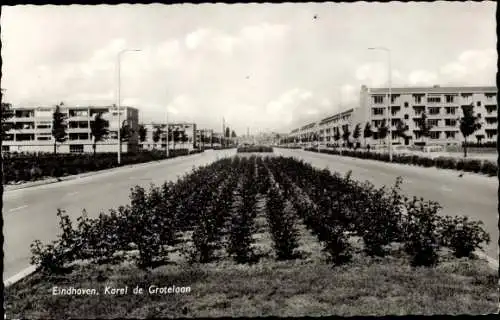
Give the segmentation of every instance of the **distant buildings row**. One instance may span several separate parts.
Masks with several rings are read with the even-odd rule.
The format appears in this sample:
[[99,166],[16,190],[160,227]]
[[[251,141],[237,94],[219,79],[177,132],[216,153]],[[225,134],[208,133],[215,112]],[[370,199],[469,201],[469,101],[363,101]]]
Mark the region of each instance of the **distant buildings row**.
[[[496,142],[497,136],[497,87],[446,87],[434,86],[432,87],[416,87],[392,88],[391,92],[390,113],[392,137],[392,144],[412,145],[422,140],[422,134],[418,124],[424,111],[431,126],[430,136],[427,140],[429,144],[450,145],[460,145],[464,139],[459,128],[459,118],[463,116],[461,106],[473,106],[474,115],[479,117],[482,123],[481,129],[477,131],[467,139],[474,142]],[[358,123],[361,127],[361,137],[363,137],[363,128],[369,122],[374,130],[381,125],[383,120],[387,119],[389,92],[389,88],[370,88],[361,86],[359,106],[302,126],[291,131],[286,139],[304,145],[312,133],[316,134],[319,142],[327,143],[333,143],[336,130],[343,132],[343,127],[348,126],[351,133]],[[394,131],[399,121],[403,121],[408,127],[404,141]],[[385,143],[379,140],[370,142]]]
[[[57,153],[74,153],[93,152],[93,137],[91,133],[91,127],[97,113],[101,113],[103,118],[108,121],[109,135],[96,143],[96,152],[118,152],[118,129],[125,124],[131,129],[131,134],[126,141],[122,141],[122,152],[137,151],[143,149],[149,150],[156,149],[161,149],[165,150],[167,139],[165,123],[154,123],[142,124],[145,130],[145,136],[141,139],[138,108],[129,107],[121,107],[120,120],[121,126],[118,123],[118,110],[114,107],[69,106],[61,105],[60,110],[66,117],[67,138],[65,142],[56,144]],[[52,118],[56,107],[31,107],[13,106],[13,118],[5,120],[11,129],[7,131],[2,143],[2,152],[54,152],[54,138],[52,134]],[[221,145],[221,134],[211,129],[198,129],[195,123],[169,123],[169,149],[187,149],[192,150],[196,148]]]

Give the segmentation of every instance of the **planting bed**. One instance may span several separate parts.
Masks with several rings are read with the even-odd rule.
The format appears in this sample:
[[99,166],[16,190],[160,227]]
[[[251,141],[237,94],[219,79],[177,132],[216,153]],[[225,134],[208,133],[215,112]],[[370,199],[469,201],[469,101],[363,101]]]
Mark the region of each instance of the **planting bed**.
[[[432,158],[416,155],[407,155],[393,154],[393,162],[398,163],[422,166],[427,167],[435,167],[445,169],[451,169],[477,173],[482,173],[491,176],[496,176],[498,171],[498,167],[497,163],[489,160],[471,159],[462,159],[454,157],[438,157]],[[319,152],[327,154],[347,156],[351,157],[389,162],[389,154],[387,153],[370,152],[366,151],[344,150],[345,151],[321,149]],[[318,152],[318,148],[306,148],[305,151]]]
[[[392,189],[375,189],[369,182],[362,183],[321,170],[293,158],[275,157],[252,156],[227,158],[198,169],[176,181],[146,190],[136,186],[131,193],[131,203],[94,219],[82,216],[75,226],[64,212],[60,212],[62,235],[50,245],[34,242],[32,263],[39,266],[38,272],[6,290],[7,314],[11,317],[92,317],[213,316],[367,314],[489,313],[496,311],[498,300],[498,275],[472,253],[490,238],[478,222],[462,217],[439,216],[439,204],[415,198],[404,198],[399,191],[400,179]],[[50,292],[55,285],[102,289],[109,284],[128,287],[158,285],[191,286],[190,294],[101,296],[53,296]]]
[[[21,155],[13,154],[8,154],[4,155],[4,176],[6,184],[40,180],[46,178],[60,177],[65,176],[113,168],[118,166],[116,158],[116,153],[98,153],[95,157],[91,154],[25,154]],[[130,153],[122,153],[122,165],[128,165],[166,159],[165,151],[142,151],[136,154]],[[169,158],[202,152],[197,150],[188,151],[188,149],[170,150]]]

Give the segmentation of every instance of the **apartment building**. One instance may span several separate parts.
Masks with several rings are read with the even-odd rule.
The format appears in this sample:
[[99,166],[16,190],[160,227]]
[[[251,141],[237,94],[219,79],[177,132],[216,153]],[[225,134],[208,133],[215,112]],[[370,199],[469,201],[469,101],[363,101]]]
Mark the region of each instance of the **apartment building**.
[[[91,133],[91,126],[97,113],[101,113],[104,119],[108,121],[109,135],[96,144],[96,152],[118,152],[118,110],[113,106],[96,107],[92,106],[73,106],[61,105],[60,110],[65,116],[67,139],[64,143],[56,143],[57,153],[76,153],[93,152],[93,146],[94,138]],[[5,122],[12,124],[12,129],[7,132],[2,148],[2,152],[54,152],[54,139],[52,135],[52,119],[56,106],[40,107],[12,106],[14,116]],[[120,122],[129,126],[133,132],[127,141],[122,142],[122,152],[131,152],[137,150],[138,142],[137,132],[138,128],[138,109],[131,107],[121,107],[120,116]]]
[[[195,134],[196,130],[196,124],[187,122],[178,122],[176,123],[169,123],[168,125],[170,133],[168,141],[169,149],[184,149],[193,150],[196,146]],[[147,123],[143,125],[146,131],[145,139],[139,143],[141,149],[146,150],[162,149],[165,150],[167,144],[166,127],[166,123]],[[156,130],[159,130],[159,138],[155,143],[155,134]]]
[[299,128],[292,130],[288,136],[294,141],[296,141],[302,145],[307,145],[313,135],[316,134],[319,144],[327,145],[335,143],[334,137],[337,130],[342,135],[346,126],[352,132],[356,123],[362,122],[362,114],[360,108],[351,108],[349,109],[322,119],[316,122],[310,123]]
[[[430,137],[426,140],[428,144],[450,145],[461,144],[464,138],[459,129],[459,120],[463,115],[462,106],[472,106],[474,114],[482,120],[482,127],[467,139],[476,142],[495,142],[497,134],[497,87],[446,87],[435,86],[431,87],[420,87],[392,88],[391,93],[390,111],[391,129],[395,130],[399,120],[403,121],[409,128],[408,132],[409,138],[403,142],[393,131],[392,136],[392,143],[402,143],[409,145],[424,141],[418,125],[422,114],[425,110],[429,123],[432,127]],[[389,94],[388,88],[369,88],[362,86],[360,96],[360,104],[365,122],[370,122],[373,127],[378,126],[387,117]]]
[[[467,139],[472,142],[496,142],[497,136],[497,87],[415,87],[391,88],[391,114],[387,115],[389,96],[389,88],[369,88],[362,85],[360,93],[360,102],[358,106],[296,129],[292,130],[288,136],[303,141],[312,133],[317,133],[320,142],[328,144],[332,141],[336,129],[342,134],[344,126],[349,126],[349,131],[353,131],[356,124],[360,123],[362,136],[365,124],[369,122],[373,128],[380,126],[384,120],[391,123],[392,137],[392,144],[414,145],[424,141],[428,144],[441,145],[459,145],[465,140],[459,129],[459,120],[463,115],[462,106],[472,106],[474,115],[480,117],[482,125],[480,129]],[[429,137],[424,139],[418,124],[424,111],[432,128]],[[408,126],[407,139],[399,138],[395,131],[399,120]],[[378,140],[369,142],[382,144],[386,141]]]
[[220,137],[223,135],[219,133],[215,133],[213,129],[198,129],[200,130],[196,130],[196,142],[198,146],[202,147],[207,148],[215,146],[220,146]]

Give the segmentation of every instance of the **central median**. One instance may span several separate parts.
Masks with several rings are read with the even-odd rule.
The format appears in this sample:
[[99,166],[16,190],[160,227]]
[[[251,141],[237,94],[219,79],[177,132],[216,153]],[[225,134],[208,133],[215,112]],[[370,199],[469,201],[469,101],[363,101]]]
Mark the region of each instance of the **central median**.
[[[80,317],[215,316],[286,315],[296,312],[299,300],[304,315],[399,314],[402,309],[414,314],[460,313],[487,313],[495,311],[498,294],[495,287],[499,277],[474,252],[490,240],[480,223],[465,217],[439,216],[440,205],[423,199],[403,197],[399,191],[400,179],[392,189],[375,188],[369,183],[361,183],[289,158],[250,156],[223,159],[198,169],[176,181],[145,189],[136,186],[131,192],[130,203],[93,219],[83,216],[74,224],[63,211],[58,213],[62,232],[60,239],[50,244],[34,243],[32,249],[36,272],[8,288],[5,295],[8,315],[12,317]],[[94,289],[101,295],[56,296],[51,293],[54,286]],[[162,296],[146,294],[152,285],[160,287],[190,287],[190,293]],[[117,289],[143,287],[145,294],[105,295],[106,285]]]

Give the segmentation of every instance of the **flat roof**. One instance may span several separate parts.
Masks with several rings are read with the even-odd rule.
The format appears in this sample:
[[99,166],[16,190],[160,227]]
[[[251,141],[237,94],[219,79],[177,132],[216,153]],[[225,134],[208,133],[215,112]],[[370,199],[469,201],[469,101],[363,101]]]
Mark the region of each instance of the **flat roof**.
[[[395,94],[412,93],[444,93],[442,94],[451,93],[484,93],[486,92],[491,93],[495,93],[499,90],[494,86],[472,86],[452,87],[448,86],[444,87],[436,86],[431,87],[397,87],[391,88],[391,93]],[[368,93],[377,94],[388,93],[389,89],[387,86],[383,88],[366,88]]]

